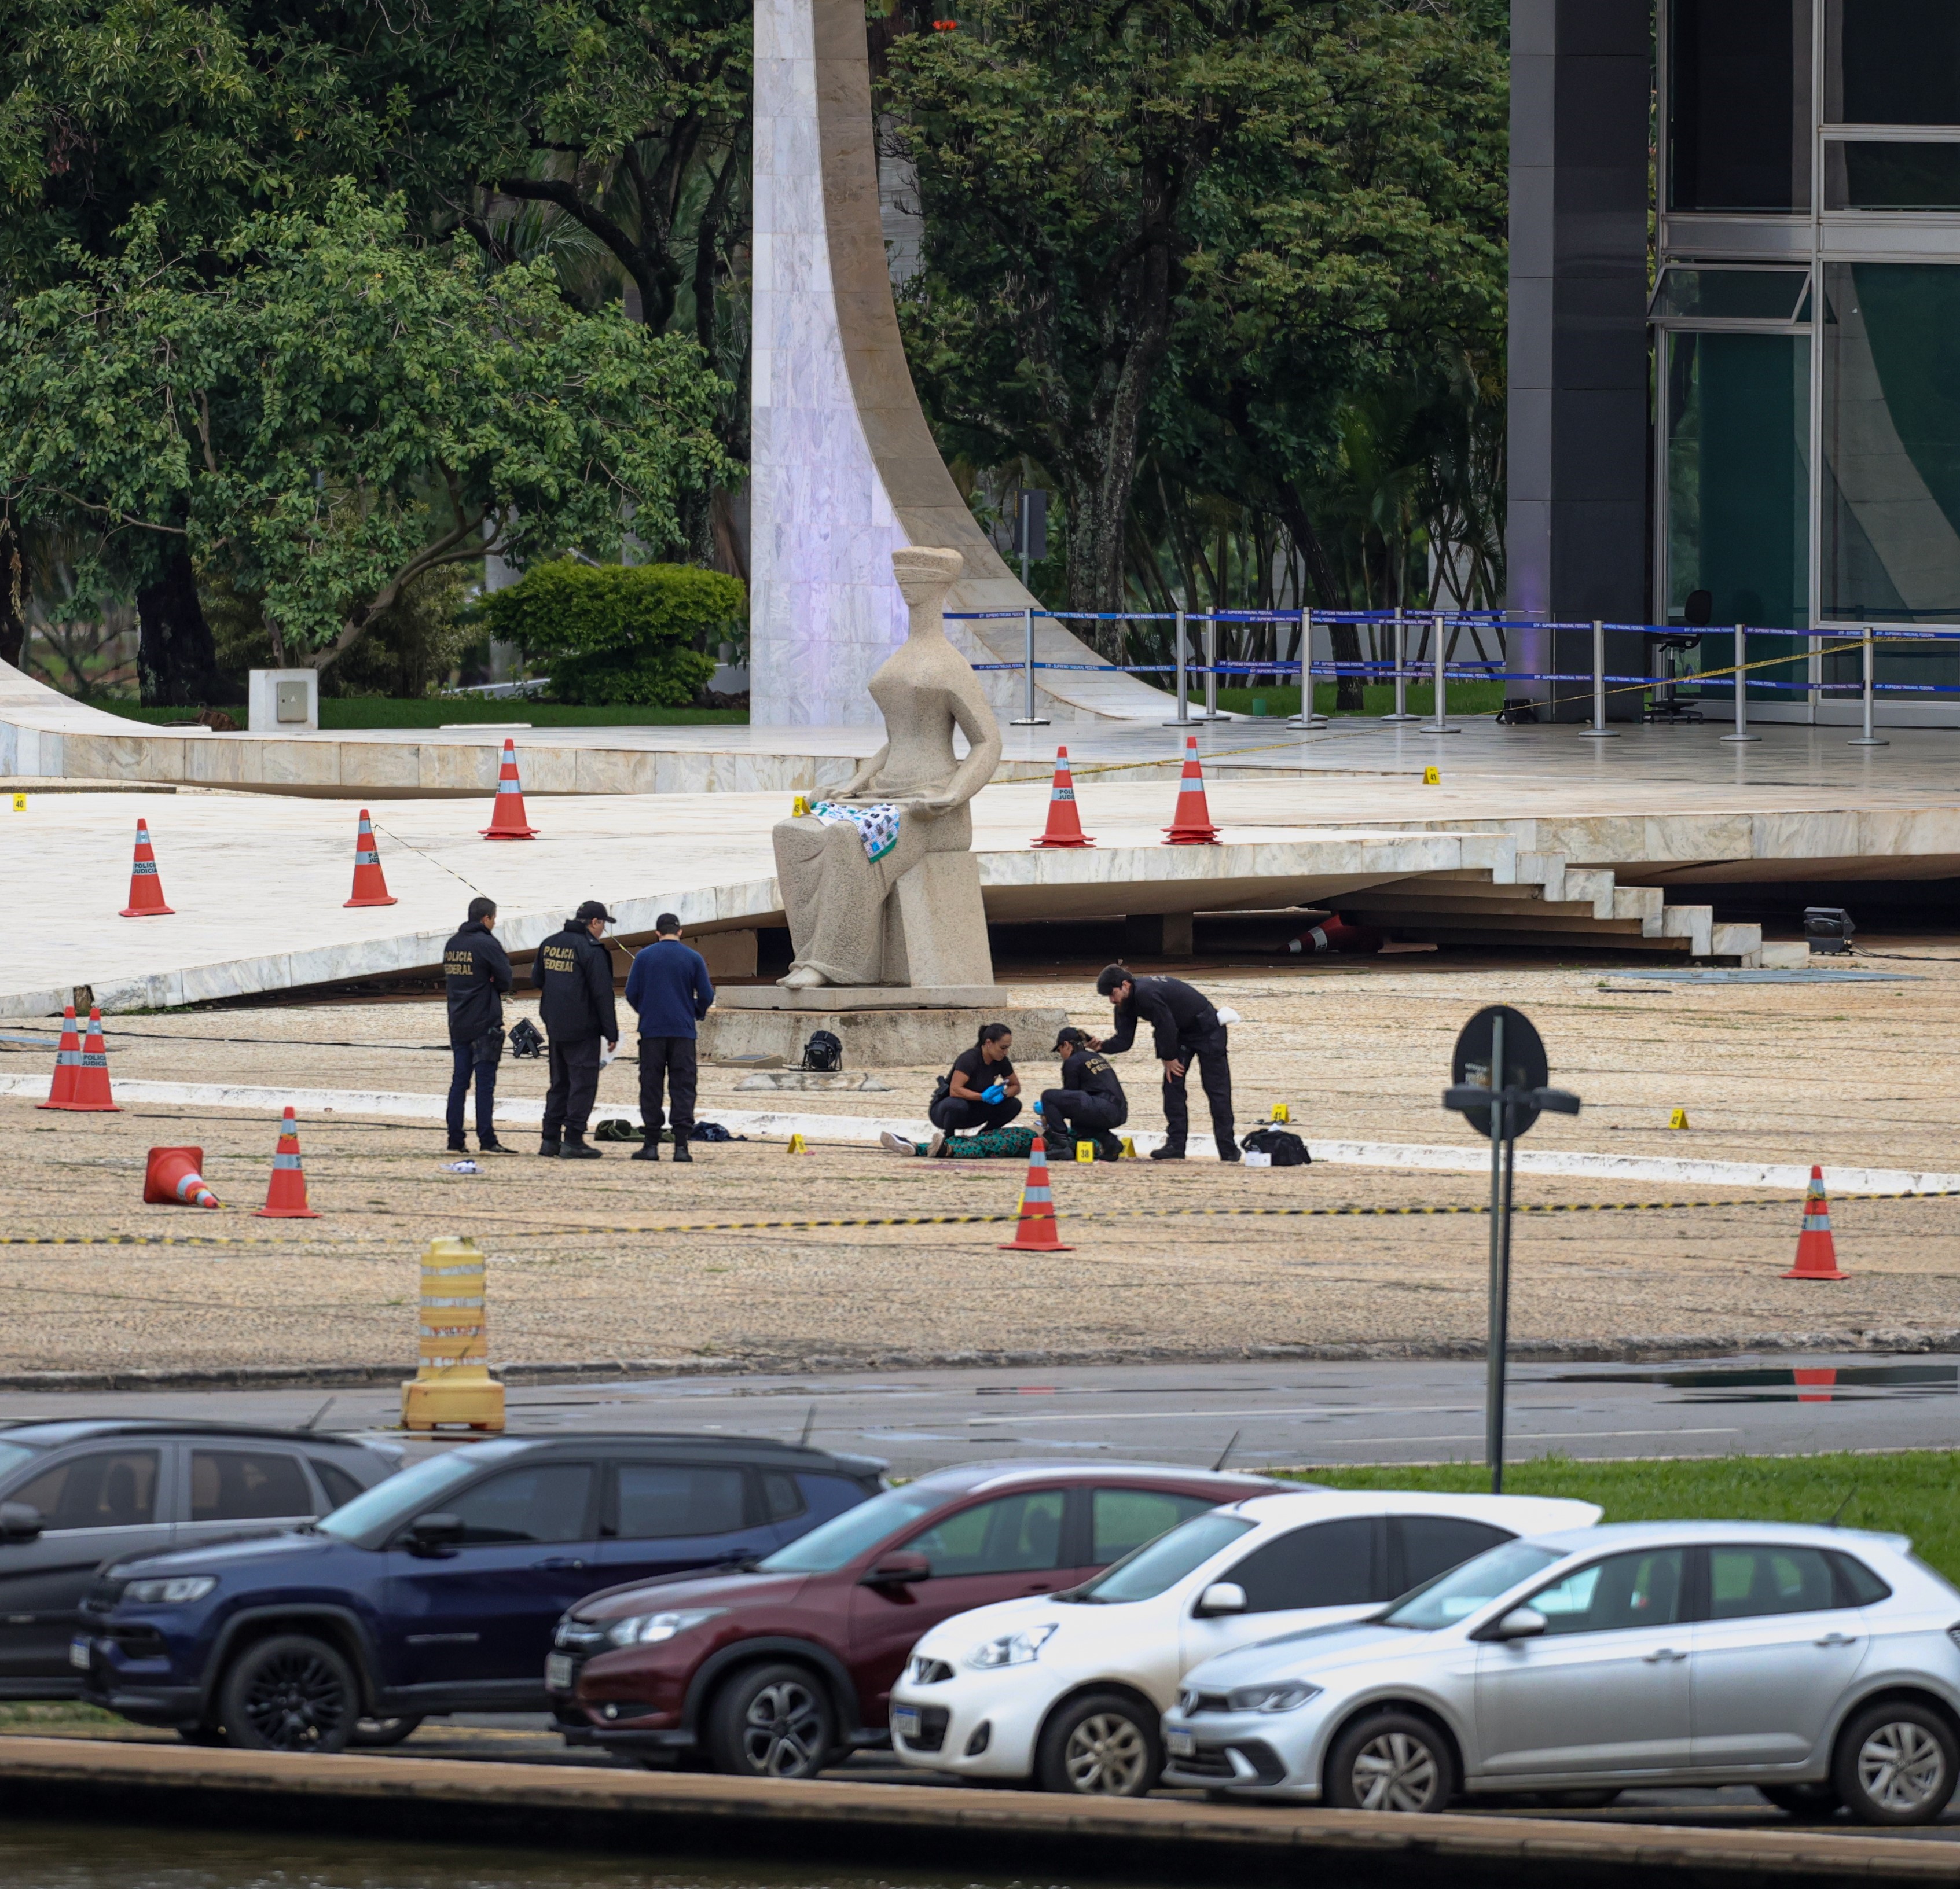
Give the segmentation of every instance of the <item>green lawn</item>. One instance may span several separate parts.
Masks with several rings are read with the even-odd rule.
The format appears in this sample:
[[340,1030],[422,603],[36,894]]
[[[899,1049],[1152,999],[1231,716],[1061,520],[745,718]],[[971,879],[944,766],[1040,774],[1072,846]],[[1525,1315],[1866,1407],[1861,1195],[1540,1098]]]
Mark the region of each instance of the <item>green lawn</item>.
[[[1701,1459],[1581,1461],[1554,1456],[1517,1462],[1506,1468],[1506,1493],[1575,1497],[1599,1503],[1608,1522],[1681,1519],[1741,1519],[1824,1523],[1840,1510],[1842,1526],[1908,1535],[1920,1557],[1949,1579],[1960,1583],[1960,1520],[1954,1500],[1957,1458],[1946,1452],[1918,1451],[1881,1455],[1839,1453],[1790,1458],[1739,1456]],[[1488,1491],[1488,1471],[1479,1463],[1402,1467],[1394,1465],[1308,1468],[1283,1473],[1343,1489],[1390,1488],[1474,1493]]]
[[[428,699],[323,698],[320,704],[322,730],[434,729],[447,723],[527,722],[539,728],[614,726],[746,725],[748,713],[741,710],[568,705],[470,698]],[[190,708],[148,707],[119,698],[100,698],[88,704],[117,715],[152,724],[195,720],[198,711]],[[226,710],[243,727],[246,713],[241,705]]]
[[[1275,686],[1252,688],[1220,688],[1218,698],[1220,708],[1240,714],[1256,714],[1258,701],[1265,702],[1265,714],[1279,718],[1298,714],[1301,693],[1297,685]],[[1447,709],[1452,717],[1495,715],[1503,707],[1509,685],[1491,682],[1451,682],[1445,691]],[[1363,717],[1379,717],[1393,711],[1393,685],[1366,685]],[[1433,688],[1426,682],[1409,686],[1407,693],[1408,712],[1430,717]],[[1328,682],[1315,683],[1316,712],[1333,716],[1337,685]],[[1192,697],[1194,708],[1202,705],[1202,688],[1194,685]]]

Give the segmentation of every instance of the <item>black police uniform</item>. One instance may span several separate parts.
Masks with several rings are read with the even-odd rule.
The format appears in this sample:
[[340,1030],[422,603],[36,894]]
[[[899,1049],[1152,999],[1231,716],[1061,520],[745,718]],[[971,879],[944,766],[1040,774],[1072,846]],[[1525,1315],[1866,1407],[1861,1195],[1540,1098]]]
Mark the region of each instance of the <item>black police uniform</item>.
[[[1022,1112],[1023,1104],[1017,1096],[1006,1096],[995,1104],[951,1095],[948,1074],[948,1092],[937,1096],[929,1105],[928,1118],[934,1125],[950,1134],[967,1132],[988,1133],[1008,1124]],[[951,1070],[965,1073],[969,1088],[982,1092],[997,1083],[1004,1086],[1014,1073],[1011,1058],[989,1063],[978,1045],[961,1053],[953,1062]]]
[[1102,1159],[1120,1157],[1121,1143],[1109,1132],[1127,1122],[1127,1099],[1115,1070],[1100,1052],[1078,1045],[1062,1061],[1060,1087],[1042,1092],[1039,1109],[1048,1133],[1061,1146],[1083,1140],[1093,1140]]
[[562,1139],[581,1144],[597,1092],[602,1041],[616,1041],[619,1036],[609,955],[583,924],[574,921],[540,945],[533,967],[532,981],[541,991],[540,1014],[549,1040],[549,1079],[542,1124],[543,1152],[557,1152]]
[[[1149,1023],[1153,1033],[1155,1054],[1160,1061],[1176,1059],[1185,1063],[1187,1080],[1195,1062],[1198,1068],[1221,1158],[1231,1161],[1239,1156],[1233,1129],[1227,1032],[1210,1000],[1191,985],[1172,977],[1138,976],[1133,980],[1131,997],[1115,1008],[1115,1029],[1099,1045],[1104,1055],[1120,1054],[1131,1048],[1140,1019]],[[1167,1131],[1166,1153],[1182,1155],[1188,1135],[1188,1080],[1166,1075],[1163,1085],[1163,1102]]]
[[445,946],[443,957],[453,1071],[447,1107],[447,1140],[453,1151],[463,1149],[465,1104],[473,1073],[476,1086],[476,1121],[479,1143],[487,1148],[498,1145],[493,1121],[497,1069],[504,1049],[501,997],[512,988],[513,973],[508,957],[488,927],[474,919],[464,924]]

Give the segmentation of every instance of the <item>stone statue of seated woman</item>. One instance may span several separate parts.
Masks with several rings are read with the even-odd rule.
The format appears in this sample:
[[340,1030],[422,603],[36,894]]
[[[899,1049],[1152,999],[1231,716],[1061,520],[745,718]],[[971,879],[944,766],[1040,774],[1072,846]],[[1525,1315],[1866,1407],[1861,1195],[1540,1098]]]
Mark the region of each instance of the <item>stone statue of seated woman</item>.
[[[958,551],[915,546],[892,552],[893,571],[910,614],[908,638],[874,673],[867,687],[886,723],[887,740],[841,790],[815,802],[810,813],[779,822],[772,831],[778,876],[795,954],[791,972],[778,981],[790,990],[923,982],[889,959],[887,905],[902,879],[935,854],[966,854],[972,841],[969,800],[992,777],[1001,754],[1001,733],[977,676],[945,634],[942,612],[947,590],[963,567]],[[983,921],[977,940],[977,963],[989,963]],[[963,760],[953,752],[956,728],[969,743]],[[972,905],[978,912],[976,873]]]

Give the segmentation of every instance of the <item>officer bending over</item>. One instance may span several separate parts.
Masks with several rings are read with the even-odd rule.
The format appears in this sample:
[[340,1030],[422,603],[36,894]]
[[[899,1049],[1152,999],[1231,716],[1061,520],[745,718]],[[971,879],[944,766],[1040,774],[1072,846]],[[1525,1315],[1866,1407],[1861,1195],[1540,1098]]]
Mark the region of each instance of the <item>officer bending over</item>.
[[464,1153],[464,1106],[473,1073],[476,1087],[476,1119],[479,1146],[483,1152],[512,1153],[498,1140],[494,1127],[495,1092],[498,1069],[504,1048],[501,999],[512,988],[513,973],[508,957],[492,935],[498,910],[494,902],[482,895],[470,901],[466,921],[445,945],[443,958],[450,1038],[454,1064],[447,1106],[447,1145],[450,1152]]
[[1233,1132],[1227,1029],[1209,999],[1183,981],[1166,976],[1135,976],[1127,967],[1112,964],[1099,974],[1096,988],[1114,1004],[1114,1030],[1093,1045],[1106,1056],[1122,1054],[1131,1048],[1140,1018],[1151,1026],[1156,1054],[1163,1066],[1163,1103],[1167,1130],[1166,1145],[1151,1151],[1152,1159],[1184,1159],[1188,1131],[1187,1073],[1194,1060],[1198,1063],[1221,1161],[1237,1162],[1242,1157]]
[[1053,1048],[1063,1056],[1060,1087],[1042,1092],[1039,1106],[1045,1137],[1053,1147],[1087,1140],[1094,1142],[1098,1159],[1120,1159],[1122,1144],[1109,1131],[1123,1125],[1127,1119],[1127,1099],[1116,1073],[1083,1030],[1071,1027],[1060,1031]]
[[609,955],[597,940],[612,917],[602,902],[587,900],[560,933],[550,936],[539,947],[533,967],[532,981],[541,991],[540,1014],[549,1038],[549,1083],[545,1104],[540,1156],[571,1159],[601,1159],[600,1150],[586,1143],[584,1137],[600,1076],[601,1041],[616,1050],[619,1036]]

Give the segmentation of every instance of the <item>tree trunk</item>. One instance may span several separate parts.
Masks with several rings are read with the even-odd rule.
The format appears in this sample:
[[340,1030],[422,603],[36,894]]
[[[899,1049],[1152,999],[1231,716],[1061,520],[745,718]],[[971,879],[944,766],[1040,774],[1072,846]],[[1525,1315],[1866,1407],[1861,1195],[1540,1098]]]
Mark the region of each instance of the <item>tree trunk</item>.
[[0,522],[0,660],[18,668],[22,662],[26,634],[25,608],[28,587],[27,573],[17,528],[9,522]]
[[142,701],[146,705],[203,707],[237,701],[243,697],[218,671],[213,638],[202,611],[189,553],[180,549],[170,552],[157,580],[140,587],[136,595],[139,623],[138,665]]
[[[1340,607],[1340,595],[1325,550],[1313,529],[1303,502],[1290,482],[1281,482],[1278,487],[1283,513],[1312,582],[1319,609],[1330,610]],[[1359,664],[1363,657],[1357,628],[1351,625],[1332,625],[1328,627],[1334,660],[1338,664]],[[1364,709],[1363,679],[1359,674],[1342,674],[1336,680],[1336,712],[1360,713]],[[1310,713],[1310,696],[1303,679],[1303,700]],[[1310,661],[1310,650],[1303,653],[1303,662]]]

